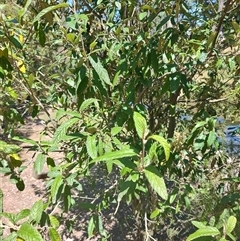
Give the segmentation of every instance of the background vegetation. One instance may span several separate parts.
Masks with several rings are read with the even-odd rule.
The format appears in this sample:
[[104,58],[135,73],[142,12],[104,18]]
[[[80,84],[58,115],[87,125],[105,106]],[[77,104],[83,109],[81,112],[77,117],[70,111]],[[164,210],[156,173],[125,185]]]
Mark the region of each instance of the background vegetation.
[[[238,167],[232,156],[231,165],[224,151],[224,136],[221,131],[225,128],[216,122],[220,116],[229,121],[239,121],[240,93],[240,51],[240,9],[238,0],[198,1],[121,0],[61,1],[7,0],[0,3],[0,115],[2,122],[4,140],[0,142],[1,171],[17,184],[18,189],[24,191],[24,184],[20,175],[25,167],[18,154],[20,150],[15,141],[25,142],[38,153],[34,166],[36,174],[40,174],[46,162],[49,168],[46,193],[47,199],[36,202],[32,208],[13,214],[2,212],[1,216],[9,219],[13,226],[10,235],[2,240],[62,240],[62,234],[57,227],[64,223],[67,232],[71,233],[73,221],[47,212],[59,205],[66,214],[77,205],[89,212],[88,237],[97,236],[101,240],[108,240],[112,236],[106,230],[102,221],[103,211],[113,206],[116,214],[123,203],[129,204],[135,229],[131,228],[136,240],[235,240],[240,237],[239,212]],[[34,141],[16,135],[16,129],[24,123],[26,115],[36,119],[40,111],[46,112],[49,118],[43,134],[51,137],[51,141]],[[74,192],[84,193],[81,181],[84,177],[94,186],[97,178],[96,171],[102,173],[106,181],[114,175],[114,180],[100,188],[94,199],[89,202],[76,202]],[[53,151],[62,151],[65,157],[60,164],[47,154]],[[50,109],[54,110],[56,117],[49,114]]]

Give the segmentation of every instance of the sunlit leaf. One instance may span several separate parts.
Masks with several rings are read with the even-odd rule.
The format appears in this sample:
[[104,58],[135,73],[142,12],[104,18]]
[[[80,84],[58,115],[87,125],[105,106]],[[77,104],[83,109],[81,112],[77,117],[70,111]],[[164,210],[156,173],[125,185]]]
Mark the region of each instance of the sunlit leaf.
[[167,190],[165,183],[165,182],[162,176],[155,166],[151,165],[147,167],[144,170],[145,175],[148,181],[153,189],[159,196],[165,200],[167,200],[168,197]]
[[147,12],[143,12],[139,14],[139,19],[140,21],[144,19],[147,15]]
[[96,141],[96,137],[95,135],[91,135],[87,137],[86,144],[87,152],[89,156],[93,159],[97,157],[97,150]]
[[20,228],[17,232],[17,233],[19,237],[26,241],[26,240],[37,241],[44,241],[44,240],[41,235],[32,225],[28,223],[23,223],[25,224],[22,224]]
[[227,221],[226,226],[226,232],[227,234],[231,233],[234,229],[236,225],[237,221],[236,217],[232,216],[230,216]]
[[216,136],[215,131],[210,131],[207,139],[207,146],[209,147],[215,142],[216,138]]
[[56,229],[55,229],[51,227],[49,229],[49,234],[51,241],[61,241],[61,238],[59,234]]
[[130,157],[137,156],[137,154],[134,150],[130,149],[122,149],[124,150],[120,150],[106,153],[105,154],[94,159],[89,163],[92,163],[100,161],[108,161],[116,159],[118,159],[126,157]]
[[169,159],[170,155],[170,145],[167,141],[166,139],[161,136],[157,135],[152,135],[148,137],[148,139],[152,139],[155,140],[163,147],[166,159],[167,160]]
[[68,120],[60,125],[55,132],[53,137],[52,139],[53,143],[57,143],[62,140],[62,138],[66,135],[68,128],[75,124],[75,123],[79,121],[79,119],[77,118],[72,118]]
[[109,75],[107,71],[102,65],[99,59],[98,60],[96,63],[93,58],[90,56],[89,55],[89,60],[94,69],[98,75],[101,81],[102,81],[111,86],[112,84],[110,80]]
[[38,200],[40,201],[35,202],[30,211],[29,220],[31,221],[35,221],[33,222],[39,223],[41,219],[42,215],[42,213],[44,209],[43,201],[42,200]]
[[134,112],[133,118],[135,126],[135,128],[139,137],[139,138],[144,139],[145,139],[145,138],[148,133],[147,124],[146,120],[142,115],[137,112]]
[[151,213],[150,218],[150,219],[154,219],[156,217],[160,214],[160,209],[156,208],[158,209],[156,209]]
[[34,163],[34,172],[35,170],[36,174],[40,174],[42,172],[44,165],[46,161],[46,156],[44,154],[40,153],[37,155],[37,157]]
[[88,98],[90,99],[86,99],[81,105],[79,111],[82,112],[91,105],[94,104],[96,108],[97,107],[98,108],[99,106],[98,101],[100,100],[93,98]]
[[53,181],[51,185],[51,191],[52,203],[56,203],[56,199],[60,188],[63,183],[63,180],[61,175],[58,175]]
[[34,23],[39,20],[46,14],[49,12],[53,11],[60,8],[65,8],[69,7],[69,4],[65,3],[61,3],[59,4],[55,4],[57,5],[50,6],[44,9],[39,13],[38,14],[33,20],[32,23]]
[[214,236],[219,235],[220,233],[220,232],[217,228],[208,226],[206,226],[206,227],[198,229],[197,231],[190,235],[189,234],[188,238],[185,240],[188,241],[194,240],[201,237]]
[[60,225],[58,220],[55,216],[51,215],[49,215],[49,217],[50,223],[53,228],[57,229],[59,226]]

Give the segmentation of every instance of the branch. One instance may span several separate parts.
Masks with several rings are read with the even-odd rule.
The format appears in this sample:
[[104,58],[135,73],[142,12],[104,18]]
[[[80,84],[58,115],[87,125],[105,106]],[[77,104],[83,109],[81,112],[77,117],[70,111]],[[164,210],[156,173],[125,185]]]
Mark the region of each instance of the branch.
[[216,34],[213,40],[211,48],[209,54],[208,52],[208,57],[211,56],[211,55],[216,44],[216,41],[219,34],[221,30],[221,27],[223,23],[223,21],[225,17],[229,7],[230,6],[232,1],[234,2],[234,0],[227,0],[224,10],[223,9],[222,14],[217,27]]

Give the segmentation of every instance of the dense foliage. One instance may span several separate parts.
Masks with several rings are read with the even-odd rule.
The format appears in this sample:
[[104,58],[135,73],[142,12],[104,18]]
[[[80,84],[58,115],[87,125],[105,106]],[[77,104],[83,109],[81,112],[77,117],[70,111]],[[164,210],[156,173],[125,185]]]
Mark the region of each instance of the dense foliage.
[[[240,102],[240,51],[240,9],[238,0],[200,1],[161,1],[157,0],[147,1],[122,0],[116,1],[56,1],[55,0],[1,1],[0,8],[0,115],[2,122],[4,140],[0,141],[0,170],[17,184],[18,189],[25,192],[21,174],[25,167],[19,156],[20,148],[16,145],[16,141],[24,142],[38,153],[34,164],[35,172],[40,174],[46,162],[49,168],[46,193],[47,199],[36,202],[31,209],[25,209],[16,214],[2,212],[1,216],[7,218],[12,223],[11,234],[3,240],[63,240],[59,225],[64,224],[70,234],[75,221],[47,212],[59,205],[63,213],[68,213],[76,207],[89,213],[88,235],[97,237],[101,240],[107,240],[112,235],[104,228],[103,211],[115,207],[114,215],[121,211],[122,203],[128,204],[133,227],[129,227],[136,240],[171,240],[175,238],[191,240],[202,237],[206,240],[225,240],[240,236],[239,230],[238,171],[232,162],[233,174],[220,141],[223,137],[220,131],[225,128],[216,122],[220,116],[230,121],[238,121]],[[51,137],[50,141],[34,141],[17,135],[16,129],[25,122],[26,115],[36,119],[41,110],[49,115],[43,134]],[[60,164],[48,154],[54,151],[64,152],[64,157]],[[96,187],[94,195],[82,187],[85,181],[92,187],[100,183],[102,188]],[[89,196],[89,202],[77,198],[82,193]]]

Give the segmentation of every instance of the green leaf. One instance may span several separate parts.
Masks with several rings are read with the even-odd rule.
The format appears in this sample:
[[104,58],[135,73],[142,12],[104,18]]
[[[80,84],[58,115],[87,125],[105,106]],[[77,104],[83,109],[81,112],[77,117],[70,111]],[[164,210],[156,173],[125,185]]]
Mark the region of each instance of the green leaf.
[[230,216],[227,221],[226,228],[226,233],[229,234],[233,231],[236,225],[237,221],[236,217],[232,216]]
[[59,8],[62,8],[69,7],[69,4],[65,3],[61,3],[59,4],[58,4],[48,7],[44,9],[36,16],[32,22],[32,24],[33,24],[39,20],[40,20],[40,18],[44,16],[46,13],[50,12]]
[[23,223],[17,233],[19,237],[23,239],[23,240],[30,241],[44,241],[44,240],[39,232],[32,226],[28,223],[24,223],[24,225]]
[[44,201],[40,200],[36,202],[35,202],[32,208],[31,207],[29,218],[30,222],[34,221],[34,222],[38,224],[40,222],[44,208],[43,202]]
[[136,186],[136,184],[132,181],[126,180],[128,181],[125,181],[121,187],[119,194],[118,195],[117,200],[119,203],[122,199],[130,190],[134,190]]
[[94,103],[95,105],[95,107],[99,108],[99,106],[98,101],[100,100],[93,98],[88,98],[90,99],[86,99],[85,102],[84,100],[80,107],[79,111],[82,112],[83,111],[89,106]]
[[3,239],[3,241],[12,241],[15,240],[13,241],[17,240],[17,232],[15,232],[13,231],[12,233]]
[[95,228],[95,226],[94,217],[92,216],[88,224],[88,237],[91,238],[89,237],[93,236],[93,232]]
[[147,167],[144,170],[145,175],[148,181],[153,189],[159,196],[165,200],[169,199],[168,198],[167,189],[164,180],[161,176],[161,175],[157,169],[157,168],[151,165]]
[[237,34],[240,30],[240,26],[236,21],[232,21],[231,24],[234,29],[234,30]]
[[46,156],[44,154],[40,153],[37,155],[37,157],[34,163],[34,170],[36,173],[37,174],[41,174],[46,160]]
[[43,47],[45,46],[46,38],[45,32],[44,31],[42,27],[41,26],[39,27],[38,36],[40,45]]
[[1,212],[1,213],[0,217],[4,217],[8,219],[8,220],[14,224],[16,224],[17,219],[16,221],[16,215],[11,213]]
[[91,56],[89,56],[89,60],[94,69],[98,75],[101,81],[102,81],[111,86],[112,86],[112,84],[109,77],[107,70],[103,67],[99,59],[98,58],[98,62],[95,62]]
[[192,221],[192,224],[199,229],[204,228],[207,226],[205,225],[201,222],[196,221]]
[[20,17],[21,19],[23,15],[24,16],[26,13],[29,7],[32,2],[32,0],[27,0],[25,4],[24,8],[20,15]]
[[216,30],[215,32],[214,30],[210,35],[208,40],[206,44],[206,46],[208,49],[214,40],[217,34]]
[[157,135],[152,135],[148,137],[148,139],[152,139],[159,142],[159,144],[163,147],[166,159],[167,160],[169,159],[170,155],[170,145],[167,141],[166,139],[161,136]]
[[89,156],[93,159],[97,157],[97,152],[96,139],[96,135],[92,135],[91,137],[91,135],[87,137],[86,144],[87,152]]
[[125,158],[123,157],[128,157],[137,156],[137,153],[133,151],[135,150],[129,149],[122,149],[124,150],[120,150],[106,153],[105,154],[94,159],[89,163],[92,163],[100,161],[108,161],[116,159]]
[[8,37],[8,38],[13,45],[17,48],[22,49],[23,48],[21,44],[17,39],[12,36]]
[[58,228],[60,224],[59,223],[58,219],[54,216],[53,215],[49,215],[49,218],[51,226],[52,227],[56,229]]
[[9,144],[4,141],[1,141],[0,139],[0,153],[3,152],[5,154],[14,154],[20,151],[21,151],[21,147],[18,146],[13,144]]
[[[38,143],[35,141],[31,139],[27,138],[24,138],[15,136],[14,135],[13,140],[26,143],[30,144],[34,146],[38,146]],[[16,147],[20,150],[22,149],[18,146]],[[1,147],[1,140],[0,142],[0,149]]]
[[192,134],[193,133],[198,129],[206,125],[208,123],[205,121],[200,121],[202,122],[198,122],[194,127],[192,130]]
[[16,184],[16,188],[17,187],[19,191],[23,191],[25,189],[25,185],[23,180],[20,178],[19,178]]
[[62,175],[58,175],[53,181],[51,185],[51,191],[52,203],[56,203],[56,199],[59,191],[59,189],[63,183]]
[[56,113],[56,119],[58,120],[67,115],[70,115],[68,116],[79,118],[79,119],[82,118],[82,117],[79,112],[73,111],[67,110],[69,111],[67,111],[63,109],[59,109]]
[[26,218],[30,213],[30,210],[28,209],[24,209],[22,210],[17,214],[15,218],[15,222],[17,222],[22,219]]
[[140,21],[144,19],[147,15],[147,12],[143,12],[139,14],[139,19]]
[[216,139],[215,131],[210,131],[208,135],[207,142],[207,146],[209,147],[213,144]]
[[148,133],[147,124],[146,120],[142,115],[137,112],[134,112],[133,117],[135,128],[139,137],[142,139],[146,139],[145,138]]
[[150,219],[154,219],[156,217],[160,214],[160,209],[156,208],[158,209],[156,209],[151,213],[150,218]]
[[188,237],[186,241],[190,241],[201,237],[211,236],[215,236],[220,234],[219,230],[217,228],[213,227],[206,226],[205,228],[198,229],[197,231],[190,235]]
[[63,122],[56,130],[52,139],[53,143],[59,143],[59,141],[61,141],[64,136],[65,136],[68,129],[70,127],[74,124],[80,120],[77,118],[72,118],[67,121]]
[[56,229],[55,229],[51,227],[49,229],[49,236],[51,241],[61,241],[61,238],[59,234]]
[[111,135],[114,136],[118,134],[120,131],[121,133],[122,127],[116,126],[112,128],[111,131]]

